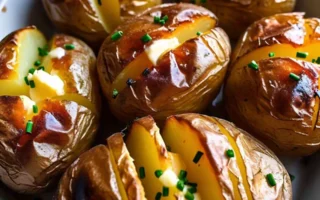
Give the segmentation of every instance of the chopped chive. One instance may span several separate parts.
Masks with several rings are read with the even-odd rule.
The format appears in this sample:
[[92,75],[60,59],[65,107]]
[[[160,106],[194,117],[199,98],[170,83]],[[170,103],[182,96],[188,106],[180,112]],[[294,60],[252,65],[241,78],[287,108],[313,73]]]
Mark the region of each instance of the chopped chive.
[[102,4],[102,0],[97,0],[99,5],[101,6]]
[[188,191],[191,193],[196,193],[197,192],[197,188],[195,187],[192,187],[188,188]]
[[162,19],[163,20],[166,22],[167,22],[169,18],[166,14]]
[[118,31],[111,36],[111,40],[114,41],[118,40],[123,36],[123,32],[122,31]]
[[271,187],[276,186],[276,182],[272,174],[271,173],[267,175],[266,178],[268,183]]
[[150,74],[150,69],[148,68],[146,68],[142,73],[143,76],[148,76],[146,75]]
[[24,80],[27,85],[30,85],[27,75],[26,77],[25,75]]
[[154,16],[154,23],[156,23],[156,24],[160,22],[160,20],[161,20],[159,16]]
[[320,57],[318,57],[316,61],[317,64],[320,64]]
[[157,178],[161,177],[163,173],[163,171],[161,170],[156,170],[154,173]]
[[226,153],[227,157],[231,158],[235,156],[234,153],[234,151],[230,149],[226,151]]
[[163,189],[162,193],[164,197],[167,196],[169,196],[169,188],[167,187],[163,187]]
[[208,0],[202,0],[199,2],[204,3],[208,2],[206,1]]
[[199,30],[196,34],[198,36],[200,36],[202,34]]
[[194,195],[192,193],[188,192],[185,194],[185,198],[188,200],[194,200]]
[[184,182],[181,180],[179,180],[176,185],[177,188],[181,191],[183,191],[184,187]]
[[201,158],[203,154],[203,152],[198,151],[195,156],[193,160],[194,163],[198,163]]
[[275,53],[274,52],[270,52],[269,55],[269,57],[274,57],[275,55]]
[[258,70],[259,69],[259,65],[255,62],[257,61],[252,60],[248,65],[248,67],[253,68],[251,69]]
[[155,200],[160,200],[162,196],[161,192],[158,192],[156,195]]
[[291,174],[289,174],[291,182],[295,180],[295,176]]
[[32,80],[30,81],[29,82],[31,88],[35,88],[35,82]]
[[37,105],[33,105],[33,113],[36,113],[34,114],[38,113],[38,109]]
[[316,63],[316,59],[312,59],[312,63]]
[[26,133],[30,133],[31,135],[33,127],[33,123],[30,119],[27,123],[26,128]]
[[75,48],[76,47],[72,44],[65,44],[65,46],[64,46],[66,50],[74,50]]
[[187,171],[183,170],[180,170],[178,178],[181,180],[184,180],[187,176]]
[[36,66],[40,66],[41,62],[38,60],[36,61],[35,61],[34,65]]
[[39,67],[38,70],[40,70],[45,71],[45,67],[43,66]]
[[297,52],[296,57],[301,58],[306,58],[308,56],[308,52]]
[[139,170],[139,178],[141,179],[145,178],[145,171],[144,167],[140,167]]
[[114,99],[118,96],[119,92],[115,89],[114,88],[112,95],[112,96]]
[[40,48],[39,46],[38,51],[39,56],[43,57],[48,55],[49,51],[48,53],[46,46],[45,48]]
[[129,78],[126,83],[129,87],[130,86],[134,84],[135,82],[133,79]]
[[28,72],[31,74],[35,74],[34,73],[36,70],[33,68],[31,68],[31,70],[30,68]]
[[161,19],[159,22],[161,25],[165,25],[166,22],[164,22],[166,21]]
[[186,184],[192,187],[197,187],[198,186],[197,183],[195,183],[189,182]]
[[145,43],[146,43],[152,40],[152,38],[149,34],[145,34],[145,35],[141,37],[141,41]]
[[289,76],[289,78],[293,79],[291,80],[299,81],[300,79],[301,78],[297,75],[293,73],[290,73]]

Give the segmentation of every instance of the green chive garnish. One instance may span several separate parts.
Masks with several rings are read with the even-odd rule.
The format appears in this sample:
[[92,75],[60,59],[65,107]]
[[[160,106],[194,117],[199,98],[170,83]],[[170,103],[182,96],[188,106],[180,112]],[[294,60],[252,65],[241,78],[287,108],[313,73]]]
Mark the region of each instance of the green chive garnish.
[[198,151],[195,156],[193,160],[194,163],[198,163],[201,158],[203,154],[202,152]]
[[272,174],[268,174],[266,177],[268,183],[271,187],[276,186],[276,182]]
[[320,57],[318,57],[316,61],[317,64],[320,64]]
[[29,68],[29,73],[31,74],[35,74],[34,73],[36,70],[33,68],[31,68],[30,70]]
[[24,79],[26,84],[29,85],[30,85],[27,75],[26,77],[25,75]]
[[230,149],[226,151],[226,153],[227,157],[231,158],[235,156],[234,153],[234,151]]
[[114,88],[112,95],[112,96],[114,99],[118,96],[119,92],[115,89]]
[[162,177],[160,176],[164,173],[163,172],[162,170],[156,170],[154,173],[157,178]]
[[197,183],[195,183],[189,182],[186,184],[192,187],[197,187],[198,186]]
[[158,192],[156,195],[155,200],[160,200],[162,195],[161,192]]
[[35,61],[34,65],[36,66],[40,66],[41,62],[38,60],[36,61]]
[[296,57],[301,58],[306,58],[308,56],[308,52],[297,52]]
[[165,21],[161,19],[159,22],[161,25],[165,25],[166,22]]
[[259,65],[255,62],[257,61],[252,60],[254,61],[251,61],[248,65],[248,67],[253,68],[251,69],[258,70],[259,69]]
[[102,0],[97,0],[99,5],[101,6],[102,4]]
[[188,192],[185,194],[185,198],[188,200],[194,200],[194,195],[192,193]]
[[161,18],[160,20],[160,17],[156,16],[154,16],[154,23],[156,23],[156,24],[160,22]]
[[48,51],[46,47],[44,48],[40,48],[39,46],[38,51],[39,56],[43,57],[48,55],[49,52]]
[[40,70],[45,71],[45,67],[43,66],[39,67],[38,70]]
[[145,178],[145,171],[144,167],[140,167],[139,170],[139,178],[141,179]]
[[35,105],[33,105],[33,113],[36,113],[34,114],[38,113],[38,107]]
[[274,52],[270,52],[269,55],[269,57],[274,57],[275,55],[275,53]]
[[74,50],[75,48],[76,47],[72,44],[65,44],[65,46],[64,46],[66,50]]
[[312,59],[312,63],[316,63],[316,59]]
[[180,170],[178,178],[181,180],[184,180],[187,176],[187,172],[184,170]]
[[141,37],[141,41],[145,43],[146,43],[152,40],[151,36],[149,34],[145,34],[145,35]]
[[29,82],[31,88],[35,88],[35,82],[32,80],[30,81]]
[[295,176],[291,174],[289,174],[291,182],[295,180]]
[[26,133],[30,133],[31,135],[33,127],[33,123],[30,119],[27,123],[26,128]]
[[169,18],[166,14],[162,19],[163,20],[166,22],[167,22]]
[[177,188],[181,191],[183,191],[184,187],[184,182],[181,180],[179,180],[176,185]]
[[199,30],[196,34],[198,35],[196,36],[200,36],[202,34]]
[[208,0],[202,0],[199,2],[204,3],[208,2],[206,1]]
[[123,32],[122,31],[118,31],[111,36],[111,40],[114,41],[118,40],[123,36]]
[[188,188],[188,191],[191,193],[196,193],[197,192],[197,188],[195,187],[192,187]]
[[290,73],[289,78],[293,79],[291,80],[299,81],[300,79],[301,78],[297,75],[293,73]]
[[163,187],[163,189],[162,193],[164,197],[169,196],[169,188],[167,187]]

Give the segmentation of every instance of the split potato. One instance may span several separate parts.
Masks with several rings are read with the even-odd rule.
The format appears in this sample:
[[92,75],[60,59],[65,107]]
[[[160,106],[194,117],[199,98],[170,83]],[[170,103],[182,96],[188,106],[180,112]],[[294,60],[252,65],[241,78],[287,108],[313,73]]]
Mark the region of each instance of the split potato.
[[163,121],[168,115],[187,112],[199,112],[204,111],[218,93],[224,78],[229,61],[231,48],[228,37],[222,29],[217,26],[217,19],[213,13],[201,7],[190,4],[164,4],[148,10],[118,27],[105,41],[100,50],[98,58],[98,73],[103,92],[108,100],[111,111],[120,121],[128,121],[147,115],[151,115],[158,121]]
[[[291,12],[295,6],[296,0],[240,0],[192,0],[197,4],[203,6],[207,8],[216,14],[219,19],[219,23],[224,30],[226,31],[230,38],[234,39],[238,39],[241,35],[251,23],[264,17],[270,16],[278,13],[282,13]],[[189,0],[182,0],[182,2],[192,2]]]
[[319,94],[319,76],[320,74],[318,62],[320,65],[319,52],[319,28],[320,20],[315,18],[309,19],[304,19],[303,13],[291,13],[287,14],[281,14],[259,20],[249,27],[245,35],[240,40],[234,52],[229,75],[226,82],[225,89],[225,101],[228,112],[232,121],[242,128],[257,136],[276,152],[289,155],[309,155],[317,151],[320,147]]
[[[219,200],[230,199],[253,199],[288,200],[292,199],[292,192],[290,178],[284,167],[272,151],[247,133],[227,121],[198,114],[183,114],[168,117],[161,136],[158,128],[151,116],[141,118],[134,121],[127,131],[126,136],[118,133],[108,138],[107,146],[98,146],[83,154],[67,171],[62,178],[57,195],[58,199],[71,199],[77,197],[93,197],[100,199],[105,199],[113,195],[114,199],[145,199],[137,194],[144,195],[146,199],[183,199],[190,200],[197,199],[208,200],[215,199]],[[128,192],[126,180],[131,180],[132,194]],[[124,188],[122,191],[126,191],[126,198],[124,195],[119,188]],[[112,150],[115,146],[119,147],[117,151]],[[94,187],[97,183],[100,187]]]
[[0,99],[0,147],[0,180],[15,191],[23,193],[35,193],[44,189],[76,159],[81,153],[89,148],[98,127],[100,98],[98,91],[98,84],[96,80],[95,57],[91,49],[83,42],[75,38],[61,34],[53,36],[49,45],[41,32],[34,27],[26,27],[10,34],[0,42]]
[[122,22],[121,17],[126,17],[133,16],[143,10],[161,3],[161,0],[139,0],[139,2],[132,0],[60,0],[42,0],[45,9],[49,18],[61,31],[72,34],[82,38],[91,45],[98,48],[106,37]]

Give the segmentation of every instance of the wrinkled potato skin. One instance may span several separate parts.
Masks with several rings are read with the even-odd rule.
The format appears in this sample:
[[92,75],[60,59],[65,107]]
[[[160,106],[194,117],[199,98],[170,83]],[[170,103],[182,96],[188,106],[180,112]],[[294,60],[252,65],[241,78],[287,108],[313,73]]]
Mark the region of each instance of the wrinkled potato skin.
[[[127,87],[119,93],[116,99],[112,99],[112,83],[124,68],[147,48],[151,43],[145,44],[139,39],[148,32],[153,39],[162,38],[169,34],[180,25],[188,22],[204,15],[216,18],[211,12],[203,8],[195,6],[191,4],[168,4],[155,7],[146,11],[136,18],[120,26],[116,31],[120,30],[126,33],[120,40],[113,42],[110,37],[106,39],[100,50],[98,58],[98,72],[100,81],[104,94],[108,100],[110,108],[115,116],[122,121],[130,121],[136,117],[140,117],[151,114],[158,121],[162,121],[172,113],[199,112],[203,111],[219,91],[222,82],[225,75],[231,49],[228,37],[223,30],[218,27],[215,28],[205,35],[189,40],[177,48],[165,54],[151,70],[149,76],[141,76],[131,87]],[[168,15],[169,19],[164,27],[154,23],[152,15],[160,11],[164,15]],[[207,43],[211,42],[218,45],[207,46]]]
[[[303,61],[299,61],[293,58],[272,58],[259,61],[259,70],[255,71],[245,66],[241,66],[235,68],[237,61],[242,57],[258,48],[275,44],[290,44],[294,47],[302,46],[318,42],[320,38],[319,27],[320,23],[320,19],[303,19],[303,13],[294,13],[290,14],[281,14],[266,18],[256,22],[248,28],[247,32],[239,42],[234,52],[232,59],[232,65],[226,82],[225,93],[225,97],[226,107],[232,121],[242,128],[253,134],[261,139],[271,148],[278,153],[290,155],[309,155],[316,151],[320,148],[319,118],[316,119],[315,127],[312,126],[312,121],[319,111],[315,111],[316,99],[316,93],[319,88],[319,68],[317,64]],[[298,74],[302,74],[300,82],[293,81],[288,77],[291,72]],[[310,28],[310,32],[306,32],[305,26]]]
[[59,30],[66,33],[73,34],[83,39],[87,42],[92,46],[97,48],[108,35],[105,30],[100,19],[98,18],[97,14],[90,4],[88,0],[42,0],[43,4],[48,16],[52,22],[56,25]]
[[[279,13],[291,12],[294,8],[296,0],[285,0],[280,2],[276,0],[207,0],[206,3],[199,3],[200,0],[196,0],[197,4],[207,8],[217,15],[221,26],[227,33],[231,39],[238,39],[241,34],[245,31],[247,27],[255,21],[260,19],[263,17],[270,16]],[[190,2],[190,0],[182,0],[182,2]]]

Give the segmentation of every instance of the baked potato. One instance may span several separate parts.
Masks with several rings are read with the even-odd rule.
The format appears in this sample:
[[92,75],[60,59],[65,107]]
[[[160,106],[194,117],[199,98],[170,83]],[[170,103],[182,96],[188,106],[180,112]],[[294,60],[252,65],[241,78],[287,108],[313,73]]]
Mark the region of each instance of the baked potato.
[[60,34],[53,36],[49,45],[41,32],[34,27],[26,27],[10,34],[0,42],[0,153],[0,180],[15,191],[23,193],[35,193],[44,189],[78,157],[81,153],[89,148],[98,127],[100,99],[96,79],[96,59],[91,49],[84,42],[69,36]]
[[[166,122],[161,136],[158,128],[151,116],[146,117],[135,120],[128,129],[124,139],[122,134],[118,133],[108,138],[108,146],[101,145],[83,154],[65,173],[59,185],[57,199],[71,199],[78,197],[82,199],[90,197],[94,199],[144,199],[142,195],[147,199],[188,199],[218,200],[231,199],[264,199],[277,200],[281,199],[288,200],[292,199],[292,192],[290,178],[284,167],[274,154],[268,148],[244,131],[236,127],[231,123],[220,119],[197,114],[183,114],[169,117]],[[132,187],[129,194],[128,181]],[[118,147],[116,152],[111,149]],[[119,191],[127,191],[123,193]]]
[[114,30],[121,22],[121,17],[125,18],[136,15],[139,12],[149,7],[157,5],[161,3],[161,0],[141,0],[137,1],[133,0],[65,0],[42,0],[45,9],[49,18],[58,28],[60,30],[67,33],[73,34],[83,39],[94,47],[99,48],[101,44],[108,34]]
[[[279,13],[291,12],[295,6],[296,0],[240,0],[192,0],[197,4],[205,7],[214,12],[219,19],[220,24],[222,28],[226,31],[230,38],[234,39],[238,39],[241,35],[251,23],[264,17],[273,15]],[[192,2],[189,0],[182,0],[182,2]]]
[[287,14],[280,14],[259,20],[249,27],[244,35],[239,41],[233,55],[230,70],[225,87],[225,99],[226,107],[232,121],[242,128],[248,131],[261,139],[275,151],[279,153],[291,155],[308,155],[316,151],[320,148],[320,122],[318,118],[319,112],[319,65],[320,61],[318,48],[320,44],[319,41],[320,36],[319,29],[320,20],[315,18],[309,19],[304,19],[304,13],[291,13]]
[[117,118],[122,121],[128,121],[150,114],[158,121],[164,121],[167,116],[177,113],[192,112],[201,112],[209,105],[218,92],[223,81],[229,61],[231,48],[228,37],[222,29],[217,26],[217,19],[213,13],[201,7],[190,4],[163,4],[163,5],[151,8],[135,18],[121,25],[106,39],[101,48],[98,57],[98,73],[103,92],[109,103],[110,109]]

